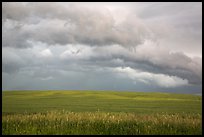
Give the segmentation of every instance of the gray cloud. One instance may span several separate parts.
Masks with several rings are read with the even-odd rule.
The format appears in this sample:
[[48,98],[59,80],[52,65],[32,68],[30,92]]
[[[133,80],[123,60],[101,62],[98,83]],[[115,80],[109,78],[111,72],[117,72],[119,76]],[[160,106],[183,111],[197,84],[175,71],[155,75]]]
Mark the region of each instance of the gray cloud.
[[[18,70],[20,67],[26,67],[30,66],[31,68],[37,66],[40,68],[43,67],[47,67],[48,70],[45,70],[48,74],[58,73],[56,72],[50,72],[49,70],[55,68],[55,70],[61,69],[64,70],[68,69],[74,71],[76,70],[80,72],[83,71],[93,71],[93,69],[97,69],[107,67],[115,68],[120,67],[129,67],[142,70],[146,72],[150,72],[156,74],[164,74],[172,76],[177,76],[188,80],[192,84],[202,84],[202,66],[200,58],[192,58],[188,57],[182,53],[170,53],[168,50],[157,45],[146,44],[146,41],[144,45],[139,45],[134,52],[130,51],[122,46],[116,45],[112,45],[100,47],[90,47],[86,45],[71,45],[65,46],[63,51],[59,54],[55,53],[58,49],[59,51],[58,47],[53,47],[53,49],[47,49],[47,46],[42,47],[31,50],[27,49],[27,50],[14,49],[14,51],[4,50],[3,59],[4,59],[3,66],[6,66],[8,68],[3,68],[3,72],[8,72],[10,68]],[[43,76],[42,71],[34,73],[34,76]],[[151,54],[156,50],[157,50],[157,53]],[[10,65],[14,65],[16,67],[11,67]],[[49,75],[44,76],[49,78]],[[97,66],[94,68],[90,66]],[[18,52],[20,54],[14,54]],[[30,55],[30,58],[26,57]],[[142,52],[145,51],[145,53]]]
[[[191,56],[202,56],[202,53],[200,49],[202,48],[202,40],[201,42],[202,36],[202,4],[198,2],[199,3],[192,2],[182,3],[184,2],[169,3],[163,2],[165,3],[153,3],[145,4],[144,8],[138,13],[140,18],[142,18],[145,23],[153,32],[156,36],[160,44],[171,49],[171,50],[178,51],[182,51]],[[164,11],[166,12],[161,12]]]
[[[103,47],[95,47],[71,46],[68,49],[68,50],[61,54],[62,59],[73,60],[88,60],[92,63],[98,64],[98,66],[109,66],[113,67],[124,66],[129,66],[135,68],[139,68],[143,70],[152,72],[157,73],[162,73],[170,75],[175,75],[189,80],[190,83],[195,84],[202,84],[202,67],[201,58],[197,57],[198,58],[191,58],[185,55],[181,52],[171,52],[167,49],[154,43],[145,42],[143,45],[136,46],[136,51],[130,51],[118,45],[115,45]],[[72,53],[72,50],[78,51],[81,49],[80,53],[76,54]]]
[[[90,8],[81,6],[77,6],[76,4],[65,7],[59,4],[35,3],[21,4],[17,3],[16,5],[13,3],[3,3],[3,21],[4,29],[3,38],[4,36],[3,46],[8,46],[21,47],[27,44],[27,40],[32,40],[44,42],[48,44],[59,44],[63,45],[72,43],[73,44],[81,43],[91,45],[102,45],[119,44],[125,46],[129,46],[133,47],[138,45],[142,43],[145,38],[150,37],[148,31],[143,23],[133,14],[129,14],[126,16],[124,21],[118,24],[114,20],[113,16],[107,8]],[[10,37],[18,31],[19,35],[14,37]],[[12,43],[7,40],[13,38],[12,42],[13,41],[17,41],[17,43]],[[21,14],[25,12],[27,14]],[[19,40],[22,43],[18,43]],[[12,23],[12,25],[8,25]]]
[[[187,85],[192,92],[194,88],[201,91],[202,85],[202,54],[200,54],[202,41],[200,28],[202,28],[200,8],[199,4],[186,4],[182,9],[181,4],[174,3],[162,4],[151,3],[147,4],[143,3],[134,3],[130,5],[126,4],[124,6],[119,3],[115,5],[114,3],[99,5],[95,3],[91,6],[81,3],[68,3],[64,4],[60,3],[3,3],[2,16],[2,63],[3,85],[3,89],[34,89],[38,84],[40,89],[45,89],[52,84],[57,87],[51,86],[54,89],[60,88],[61,89],[84,89],[109,89],[120,90],[125,89],[132,90],[143,89],[145,92],[151,89],[160,90],[168,90],[173,89],[176,91],[184,90]],[[14,83],[18,77],[20,81]],[[10,82],[12,87],[5,83]],[[194,18],[194,21],[186,21]]]

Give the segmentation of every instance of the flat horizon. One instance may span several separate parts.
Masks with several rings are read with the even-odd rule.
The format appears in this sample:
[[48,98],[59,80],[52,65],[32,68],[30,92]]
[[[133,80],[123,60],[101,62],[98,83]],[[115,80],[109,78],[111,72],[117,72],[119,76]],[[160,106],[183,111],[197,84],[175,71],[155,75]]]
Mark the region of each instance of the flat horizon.
[[202,2],[191,3],[181,2],[156,2],[158,3],[134,2],[127,3],[113,2],[109,3],[103,2],[77,3],[73,2],[63,3],[59,2],[53,3],[28,3],[26,2],[12,3],[2,2],[2,90],[25,90],[23,89],[35,90],[57,89],[62,90],[66,89],[89,90],[99,90],[142,91],[147,92],[151,91],[202,94]]

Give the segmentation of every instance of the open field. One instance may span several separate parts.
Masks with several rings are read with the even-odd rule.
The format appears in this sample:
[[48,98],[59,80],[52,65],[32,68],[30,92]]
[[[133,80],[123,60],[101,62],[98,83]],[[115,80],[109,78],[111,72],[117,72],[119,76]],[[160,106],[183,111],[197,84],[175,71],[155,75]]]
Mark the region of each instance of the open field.
[[202,118],[201,114],[202,110],[202,97],[193,95],[183,94],[155,93],[139,92],[125,92],[103,91],[7,91],[2,93],[3,104],[2,128],[2,134],[202,134]]

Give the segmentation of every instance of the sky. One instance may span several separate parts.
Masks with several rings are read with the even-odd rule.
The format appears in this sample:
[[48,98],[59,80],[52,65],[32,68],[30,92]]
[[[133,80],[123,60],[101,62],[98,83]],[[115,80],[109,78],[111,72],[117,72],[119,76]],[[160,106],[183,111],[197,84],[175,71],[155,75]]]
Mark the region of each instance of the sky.
[[153,91],[183,93],[202,94],[202,2],[175,2],[125,2],[89,2],[83,3],[79,2],[61,3],[20,3],[4,2],[2,5],[2,86],[3,90],[102,90],[135,91]]

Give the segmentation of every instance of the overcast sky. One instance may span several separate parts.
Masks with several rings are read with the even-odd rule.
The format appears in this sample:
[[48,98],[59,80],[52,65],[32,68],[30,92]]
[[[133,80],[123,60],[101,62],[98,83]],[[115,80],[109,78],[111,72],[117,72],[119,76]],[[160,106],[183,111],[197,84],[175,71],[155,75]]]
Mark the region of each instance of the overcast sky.
[[190,3],[191,2],[180,3],[162,3],[158,2],[152,3],[143,2],[133,3],[124,3],[121,2],[117,3],[2,3],[2,84],[3,90],[50,90],[54,89],[61,90],[117,90],[140,91],[158,91],[184,93],[193,93],[197,94],[202,92],[202,2]]

